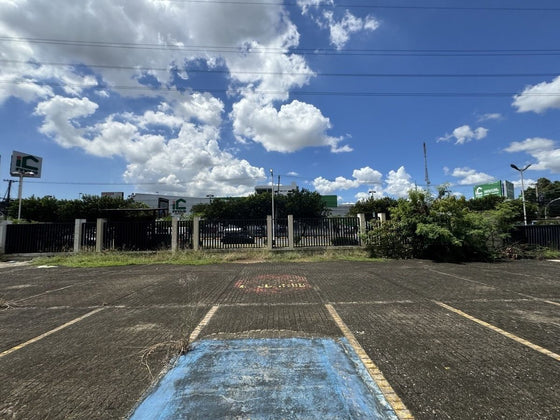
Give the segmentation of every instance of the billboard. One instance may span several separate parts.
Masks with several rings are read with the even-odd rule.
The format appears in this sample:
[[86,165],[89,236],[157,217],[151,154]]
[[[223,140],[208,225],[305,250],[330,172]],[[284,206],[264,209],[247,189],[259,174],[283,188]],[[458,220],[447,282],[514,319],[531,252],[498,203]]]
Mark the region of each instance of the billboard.
[[497,182],[474,186],[473,190],[474,194],[474,198],[481,198],[490,195],[496,195],[501,196],[503,195],[502,188],[502,181],[495,181]]
[[41,178],[42,158],[40,157],[31,155],[23,152],[13,151],[11,159],[10,174],[13,176],[19,176],[37,178]]
[[503,195],[508,199],[514,199],[514,184],[509,181],[504,181],[504,193]]

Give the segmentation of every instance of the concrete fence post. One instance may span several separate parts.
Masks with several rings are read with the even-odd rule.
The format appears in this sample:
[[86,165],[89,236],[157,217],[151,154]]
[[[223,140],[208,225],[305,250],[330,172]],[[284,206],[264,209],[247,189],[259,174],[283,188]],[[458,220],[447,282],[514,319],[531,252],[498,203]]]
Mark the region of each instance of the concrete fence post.
[[273,226],[272,217],[271,215],[267,215],[267,246],[268,250],[272,250],[273,248]]
[[179,221],[177,217],[173,216],[171,220],[171,249],[172,253],[176,253],[178,249],[179,227]]
[[200,217],[194,217],[193,220],[193,230],[192,234],[193,246],[193,250],[199,250],[200,246]]
[[78,254],[81,250],[82,239],[83,233],[83,226],[86,222],[86,219],[75,219],[74,236],[73,252]]
[[12,223],[10,222],[12,221],[1,221],[0,224],[0,255],[5,254],[6,245],[7,231],[7,226]]
[[292,250],[294,249],[294,219],[293,215],[288,215],[288,248]]
[[97,220],[96,229],[96,252],[100,252],[103,250],[104,234],[104,226],[107,221],[107,219],[98,218]]
[[366,232],[366,221],[365,214],[361,213],[357,214],[359,229],[359,231],[360,235],[364,235]]

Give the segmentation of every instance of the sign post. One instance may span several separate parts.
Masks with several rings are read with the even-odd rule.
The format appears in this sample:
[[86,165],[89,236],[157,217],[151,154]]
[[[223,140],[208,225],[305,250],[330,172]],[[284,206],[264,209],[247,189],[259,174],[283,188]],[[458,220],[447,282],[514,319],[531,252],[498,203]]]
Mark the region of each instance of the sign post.
[[18,194],[18,220],[21,219],[22,189],[24,177],[40,178],[42,166],[42,158],[25,153],[13,151],[11,159],[10,175],[19,177]]

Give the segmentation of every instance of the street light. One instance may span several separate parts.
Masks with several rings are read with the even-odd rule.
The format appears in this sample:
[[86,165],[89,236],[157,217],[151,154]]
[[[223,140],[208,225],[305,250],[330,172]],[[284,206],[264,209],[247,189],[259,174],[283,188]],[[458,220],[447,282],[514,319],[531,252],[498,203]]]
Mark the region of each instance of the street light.
[[524,224],[526,227],[527,223],[526,208],[524,192],[524,181],[523,172],[528,169],[531,165],[531,164],[526,165],[523,169],[521,169],[514,164],[510,164],[511,167],[516,170],[520,172],[521,180],[521,185],[522,199],[524,218]]

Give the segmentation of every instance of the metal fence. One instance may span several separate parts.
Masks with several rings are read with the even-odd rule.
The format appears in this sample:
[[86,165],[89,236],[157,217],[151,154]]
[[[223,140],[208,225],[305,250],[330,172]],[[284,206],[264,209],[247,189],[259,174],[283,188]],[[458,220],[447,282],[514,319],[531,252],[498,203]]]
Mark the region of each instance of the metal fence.
[[97,225],[95,222],[87,222],[82,224],[81,229],[81,239],[80,250],[85,251],[95,251],[96,247]]
[[193,220],[182,220],[178,222],[178,245],[179,249],[193,249]]
[[512,240],[515,241],[525,243],[532,245],[538,245],[554,249],[560,250],[560,225],[529,225],[527,226],[518,226],[512,233]]
[[[103,223],[102,244],[96,244],[101,235],[97,232],[98,224],[94,222],[80,223],[63,223],[7,225],[5,253],[64,252],[74,251],[74,229],[80,229],[81,239],[79,245],[79,251],[94,251],[99,247],[108,250],[141,251],[168,249],[223,249],[244,248],[259,249],[268,248],[270,238],[273,248],[288,248],[292,245],[297,248],[348,245],[360,245],[359,222],[356,217],[340,218],[299,219],[293,221],[293,243],[290,243],[289,234],[290,230],[288,218],[278,218],[272,222],[273,230],[269,238],[267,219],[207,220],[209,219],[183,220],[177,222],[176,247],[172,246],[173,234],[173,221],[107,221]],[[193,231],[198,225],[198,232]]]
[[251,248],[262,248],[267,246],[267,224],[266,219],[239,219],[223,221],[201,219],[199,226],[199,247],[203,249]]
[[150,250],[167,249],[171,247],[171,221],[110,221],[104,224],[103,245],[103,249],[134,251]]
[[298,219],[294,221],[294,247],[314,247],[360,245],[359,226],[359,220],[355,217],[340,217],[336,218]]
[[5,254],[30,253],[57,252],[65,252],[73,250],[74,233],[74,222],[68,223],[48,223],[26,224],[13,224],[7,225],[5,249]]

